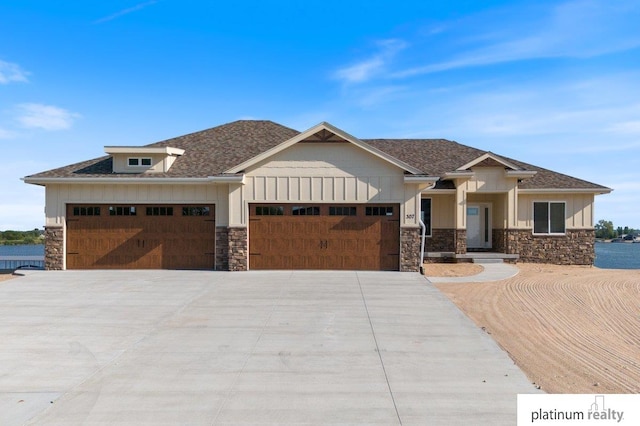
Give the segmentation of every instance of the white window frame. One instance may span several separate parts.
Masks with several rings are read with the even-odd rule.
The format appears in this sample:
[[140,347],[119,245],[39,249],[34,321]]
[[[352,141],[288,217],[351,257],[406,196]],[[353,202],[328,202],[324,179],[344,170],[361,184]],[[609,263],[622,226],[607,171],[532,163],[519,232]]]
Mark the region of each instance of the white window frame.
[[[542,236],[565,236],[567,229],[567,202],[563,200],[534,200],[532,203],[531,217],[532,223],[532,234]],[[548,226],[549,232],[543,233],[535,232],[535,203],[547,203],[548,207]],[[564,231],[560,233],[555,232],[551,232],[551,204],[563,204],[564,208],[563,227]]]
[[[421,197],[420,202],[420,214],[422,217],[422,200],[430,200],[430,204],[431,206],[429,214],[429,226],[428,233],[426,233],[425,237],[432,237],[433,233],[433,198],[431,197]],[[425,224],[426,226],[426,221]]]
[[[127,160],[127,165],[128,167],[139,168],[147,168],[152,167],[153,163],[151,157],[129,157]],[[136,160],[138,164],[134,165],[130,164],[132,160]],[[144,160],[148,160],[149,164],[148,165],[144,165],[142,164]]]

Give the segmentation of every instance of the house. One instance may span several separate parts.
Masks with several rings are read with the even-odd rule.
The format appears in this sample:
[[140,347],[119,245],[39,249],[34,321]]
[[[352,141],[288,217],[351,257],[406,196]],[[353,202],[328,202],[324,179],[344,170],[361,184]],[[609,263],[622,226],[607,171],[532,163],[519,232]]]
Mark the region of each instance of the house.
[[610,192],[609,188],[447,140],[403,139],[359,139],[325,122],[300,132],[269,121],[242,120],[145,146],[106,146],[106,156],[25,177],[24,182],[46,186],[45,256],[47,269],[169,268],[232,270],[275,269],[419,270],[422,255],[463,257],[472,251],[494,251],[525,261],[564,264],[592,264],[594,260],[594,196]]

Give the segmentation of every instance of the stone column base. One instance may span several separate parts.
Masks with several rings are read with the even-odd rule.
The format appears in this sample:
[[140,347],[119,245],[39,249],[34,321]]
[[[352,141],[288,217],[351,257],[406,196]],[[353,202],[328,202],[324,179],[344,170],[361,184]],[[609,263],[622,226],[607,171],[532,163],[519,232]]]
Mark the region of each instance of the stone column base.
[[228,271],[246,271],[248,268],[248,235],[247,228],[233,227],[228,227]]
[[466,229],[455,229],[455,254],[467,254],[467,242]]
[[60,270],[64,269],[64,228],[61,226],[47,226],[44,233],[45,243],[45,270]]
[[418,272],[420,269],[420,255],[421,235],[420,228],[401,228],[400,243],[400,272]]
[[215,270],[220,271],[229,271],[229,234],[228,229],[225,225],[220,227],[216,227],[215,236]]

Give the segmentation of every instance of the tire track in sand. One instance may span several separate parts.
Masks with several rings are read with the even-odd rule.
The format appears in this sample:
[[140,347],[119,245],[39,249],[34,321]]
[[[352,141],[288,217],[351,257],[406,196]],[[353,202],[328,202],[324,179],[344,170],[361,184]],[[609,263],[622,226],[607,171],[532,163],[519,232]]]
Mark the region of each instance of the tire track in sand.
[[640,393],[640,271],[606,270],[589,267],[519,264],[520,274],[510,279],[492,283],[443,283],[436,286],[444,293],[480,327],[484,328],[509,354],[530,379],[547,392],[558,393]]

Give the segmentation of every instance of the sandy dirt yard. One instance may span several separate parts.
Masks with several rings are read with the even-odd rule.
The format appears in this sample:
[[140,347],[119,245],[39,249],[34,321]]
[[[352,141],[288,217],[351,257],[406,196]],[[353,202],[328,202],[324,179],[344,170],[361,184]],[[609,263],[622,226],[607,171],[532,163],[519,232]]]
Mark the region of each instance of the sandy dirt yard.
[[16,278],[16,276],[9,273],[0,273],[0,282],[3,281],[14,278]]
[[591,267],[519,264],[520,274],[504,281],[484,283],[443,283],[436,286],[480,327],[490,334],[510,355],[517,365],[543,390],[550,393],[640,393],[640,270],[608,270]]
[[426,276],[439,277],[458,277],[475,275],[483,271],[484,268],[481,265],[472,263],[425,263],[423,267]]

